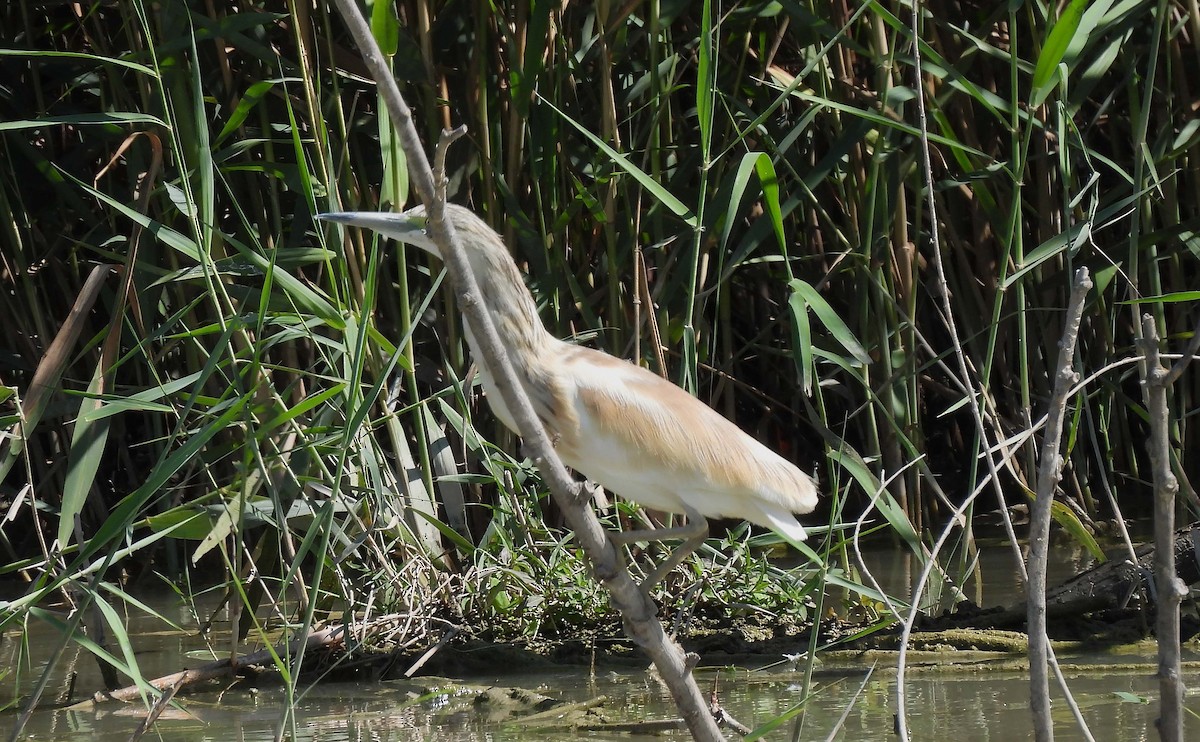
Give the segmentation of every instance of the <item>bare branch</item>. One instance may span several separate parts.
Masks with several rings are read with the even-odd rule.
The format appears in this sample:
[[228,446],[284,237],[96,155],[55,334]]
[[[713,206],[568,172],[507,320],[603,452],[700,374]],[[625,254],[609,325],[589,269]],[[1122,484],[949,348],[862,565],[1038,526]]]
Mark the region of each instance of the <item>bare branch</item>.
[[[627,634],[650,656],[671,693],[694,738],[715,741],[724,739],[696,684],[679,645],[667,637],[656,617],[656,608],[624,568],[614,546],[560,460],[517,378],[492,322],[479,298],[481,294],[450,221],[445,218],[444,184],[436,183],[409,111],[354,1],[337,0],[337,5],[377,83],[406,154],[415,187],[429,213],[428,232],[443,259],[452,285],[457,291],[460,308],[478,344],[483,363],[491,370],[501,398],[513,417],[522,439],[592,565],[594,575],[610,593],[612,604],[623,614]],[[438,146],[438,157],[444,170],[444,150],[456,136],[444,134]]]
[[[1062,460],[1060,449],[1067,404],[1079,375],[1074,369],[1074,356],[1086,294],[1093,286],[1087,267],[1076,271],[1067,310],[1052,394],[1050,399],[1045,432],[1041,448],[1035,501],[1031,509],[1030,544],[1027,591],[1027,629],[1029,645],[1031,709],[1036,740],[1053,740],[1053,720],[1051,716],[1048,672],[1052,662],[1046,623],[1046,580],[1052,503],[1061,476]],[[1060,674],[1055,672],[1070,704],[1074,705],[1069,690]],[[1091,737],[1078,715],[1085,735]]]
[[[1156,634],[1158,649],[1160,696],[1160,714],[1156,724],[1160,739],[1166,742],[1180,742],[1183,738],[1183,705],[1184,687],[1181,675],[1180,604],[1188,590],[1176,574],[1176,560],[1174,548],[1175,508],[1179,484],[1171,468],[1167,395],[1170,382],[1175,376],[1163,365],[1159,351],[1159,338],[1153,315],[1145,314],[1141,320],[1142,337],[1139,341],[1146,360],[1142,381],[1151,431],[1149,444],[1155,494],[1154,508],[1155,554],[1154,572],[1157,601]],[[1186,364],[1192,353],[1188,353],[1176,365],[1176,369]]]

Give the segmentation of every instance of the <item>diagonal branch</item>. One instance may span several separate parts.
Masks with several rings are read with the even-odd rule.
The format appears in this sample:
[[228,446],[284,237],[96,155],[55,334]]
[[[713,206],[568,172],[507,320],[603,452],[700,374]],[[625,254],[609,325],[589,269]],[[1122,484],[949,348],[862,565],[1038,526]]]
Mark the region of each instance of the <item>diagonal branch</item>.
[[[627,634],[650,656],[671,693],[694,738],[701,740],[724,740],[693,678],[681,646],[667,637],[656,617],[656,608],[621,564],[616,550],[588,503],[588,499],[558,458],[522,387],[518,384],[508,356],[479,297],[481,293],[451,223],[445,217],[445,172],[432,172],[408,108],[366,24],[353,0],[337,0],[337,6],[378,86],[404,150],[414,186],[427,209],[429,233],[443,259],[460,307],[483,354],[481,361],[492,371],[500,396],[515,420],[523,441],[592,565],[594,575],[610,593],[611,601],[624,617]],[[444,132],[436,150],[444,167],[445,148],[462,133]]]

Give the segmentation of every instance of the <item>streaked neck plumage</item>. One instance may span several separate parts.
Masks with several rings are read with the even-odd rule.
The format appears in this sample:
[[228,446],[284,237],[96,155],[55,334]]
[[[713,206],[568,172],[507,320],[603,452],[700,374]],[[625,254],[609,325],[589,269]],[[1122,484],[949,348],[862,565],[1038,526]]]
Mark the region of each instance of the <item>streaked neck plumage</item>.
[[[507,349],[510,353],[538,355],[547,351],[557,340],[546,329],[539,316],[536,303],[515,263],[498,235],[468,211],[469,218],[456,214],[455,225],[460,234],[473,272],[479,285],[483,302],[489,313],[500,337],[512,344]],[[468,340],[477,359],[482,357],[468,326]]]
[[[574,413],[561,397],[561,384],[557,377],[553,360],[562,354],[564,343],[549,333],[538,316],[537,305],[513,259],[500,236],[469,210],[455,205],[447,205],[448,217],[452,219],[481,292],[482,302],[496,327],[497,334],[505,343],[505,349],[518,380],[528,396],[536,414],[553,437],[579,426]],[[489,404],[502,423],[517,434],[521,433],[495,382],[468,322],[465,331]]]

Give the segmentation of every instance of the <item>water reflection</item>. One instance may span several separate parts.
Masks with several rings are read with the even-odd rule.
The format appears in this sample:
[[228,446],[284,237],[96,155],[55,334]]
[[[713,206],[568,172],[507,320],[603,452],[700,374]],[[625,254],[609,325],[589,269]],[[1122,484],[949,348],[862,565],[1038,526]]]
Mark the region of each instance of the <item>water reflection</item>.
[[[962,586],[963,594],[978,605],[986,607],[1014,604],[1024,599],[1024,588],[1012,548],[1006,544],[990,543],[979,546],[977,561],[965,564],[943,558],[942,566],[955,583]],[[867,569],[885,592],[903,600],[909,600],[921,573],[921,565],[910,551],[898,552],[894,549],[867,549],[862,552],[862,560]],[[1054,586],[1093,565],[1095,561],[1087,550],[1077,544],[1055,546],[1047,567],[1047,584]],[[927,591],[935,588],[937,584],[931,584]]]
[[[382,740],[440,740],[465,742],[574,739],[653,740],[688,739],[683,731],[658,735],[566,732],[534,733],[517,725],[488,723],[473,707],[472,698],[433,697],[414,704],[411,684],[338,684],[320,685],[303,694],[295,703],[295,740],[318,742]],[[1026,680],[1021,674],[980,670],[971,674],[919,671],[907,684],[910,729],[915,740],[938,740],[950,730],[964,739],[996,742],[1030,738]],[[183,709],[164,716],[154,729],[162,739],[190,741],[274,739],[288,701],[279,689],[250,693],[243,689],[184,698]],[[894,678],[879,674],[856,696],[863,674],[826,673],[808,706],[800,739],[826,739],[849,704],[853,705],[836,739],[860,742],[893,741]],[[658,719],[674,715],[669,697],[642,672],[588,677],[586,672],[506,676],[487,679],[498,684],[533,688],[570,702],[602,695],[609,697],[603,712],[612,720]],[[1076,675],[1070,678],[1072,689],[1097,740],[1133,741],[1153,738],[1154,705],[1123,701],[1116,692],[1148,697],[1155,691],[1155,680],[1146,673],[1116,673],[1103,677]],[[723,705],[740,721],[754,727],[799,702],[799,677],[733,670],[702,672],[700,682],[705,688],[717,681]],[[140,722],[141,706],[137,705],[96,710],[40,712],[27,729],[32,739],[85,740],[126,740]],[[1062,703],[1055,704],[1059,739],[1081,739]],[[787,735],[778,731],[770,739],[785,739]]]

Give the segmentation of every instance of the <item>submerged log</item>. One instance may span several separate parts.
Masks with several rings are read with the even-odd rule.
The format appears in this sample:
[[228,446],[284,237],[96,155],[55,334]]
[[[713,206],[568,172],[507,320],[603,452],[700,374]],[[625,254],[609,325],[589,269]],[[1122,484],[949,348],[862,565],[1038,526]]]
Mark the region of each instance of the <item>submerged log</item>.
[[[1071,618],[1106,611],[1143,610],[1156,604],[1153,577],[1155,548],[1150,544],[1135,548],[1136,562],[1128,558],[1114,558],[1089,568],[1048,591],[1046,603],[1048,617],[1055,619]],[[1023,602],[1008,608],[983,611],[978,609],[962,611],[931,621],[940,626],[966,626],[1000,628],[1025,626],[1027,605]],[[1174,545],[1177,577],[1189,586],[1200,582],[1200,522],[1177,529]]]
[[[227,658],[205,664],[198,668],[184,670],[148,681],[148,685],[161,693],[174,695],[181,690],[200,683],[219,678],[233,677],[242,669],[262,665],[271,665],[281,656],[288,656],[303,649],[309,651],[320,648],[345,647],[346,627],[340,624],[311,631],[304,637],[272,649],[265,649],[239,657],[236,663]],[[136,684],[110,691],[98,691],[89,699],[68,707],[75,710],[98,704],[117,701],[128,702],[142,698],[146,689]]]
[[[1151,543],[1135,549],[1136,563],[1127,558],[1110,560],[1097,565],[1070,579],[1047,593],[1047,608],[1054,614],[1123,608],[1130,607],[1136,599],[1147,605],[1155,605],[1153,574],[1155,550]],[[1174,544],[1176,574],[1185,584],[1190,585],[1200,582],[1200,562],[1198,558],[1197,544],[1200,539],[1200,523],[1194,523],[1176,530]]]

